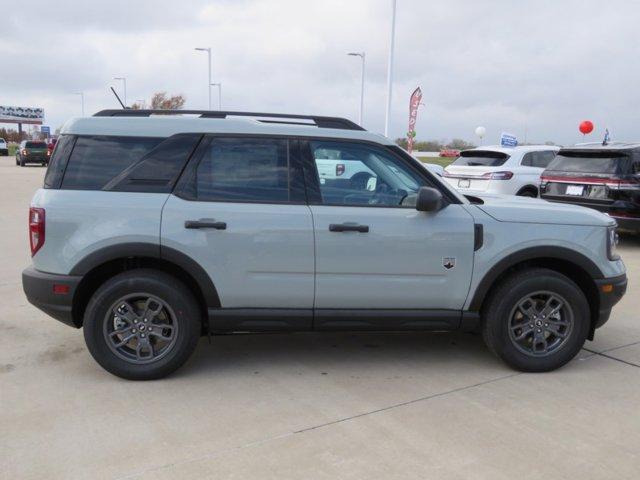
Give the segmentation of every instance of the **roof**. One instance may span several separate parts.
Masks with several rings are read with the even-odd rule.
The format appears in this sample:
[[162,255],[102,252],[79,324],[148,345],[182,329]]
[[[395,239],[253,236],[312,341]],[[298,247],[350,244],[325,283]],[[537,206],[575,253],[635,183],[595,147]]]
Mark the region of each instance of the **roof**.
[[[142,111],[142,116],[134,116],[133,112],[127,111],[122,115],[109,116],[113,111],[104,111],[92,117],[72,118],[65,123],[61,130],[60,134],[131,136],[160,137],[164,138],[179,133],[219,133],[232,134],[277,135],[355,139],[369,141],[386,145],[394,145],[391,140],[383,136],[362,129],[348,120],[330,117],[272,114],[247,114],[235,112],[212,112],[194,111],[197,116],[181,113],[156,115]],[[263,116],[262,120],[247,115]],[[325,125],[338,126],[338,128],[326,128]],[[294,120],[281,120],[288,117]]]
[[475,150],[486,151],[494,151],[504,153],[510,155],[514,153],[520,153],[534,151],[555,150],[559,150],[560,146],[546,145],[525,145],[513,147],[504,147],[497,145],[489,145],[487,146],[481,146],[466,150],[464,151],[471,151]]
[[580,143],[573,146],[563,147],[562,150],[586,150],[591,151],[604,150],[608,151],[625,150],[635,149],[640,148],[640,143],[636,142],[610,142],[606,145],[604,145],[600,142],[595,142],[591,143]]

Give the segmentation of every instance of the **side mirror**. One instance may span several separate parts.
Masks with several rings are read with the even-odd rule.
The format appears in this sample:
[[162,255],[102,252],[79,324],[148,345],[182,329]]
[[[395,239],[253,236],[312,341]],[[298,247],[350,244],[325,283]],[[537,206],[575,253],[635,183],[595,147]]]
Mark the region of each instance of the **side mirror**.
[[439,190],[431,187],[421,187],[418,191],[416,203],[416,210],[420,211],[429,212],[434,212],[440,210],[442,207],[442,195]]

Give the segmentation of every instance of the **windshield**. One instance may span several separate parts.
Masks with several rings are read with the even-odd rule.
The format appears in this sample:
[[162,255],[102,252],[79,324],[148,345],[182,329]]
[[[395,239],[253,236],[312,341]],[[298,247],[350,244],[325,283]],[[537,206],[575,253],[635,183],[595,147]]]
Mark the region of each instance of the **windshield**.
[[608,174],[617,173],[620,162],[625,156],[619,153],[592,152],[564,152],[557,155],[547,168],[550,171],[576,172],[585,173],[606,173]]
[[501,152],[487,151],[472,150],[461,152],[460,156],[451,165],[462,166],[487,166],[491,167],[503,165],[510,156]]
[[47,148],[46,143],[42,142],[27,142],[25,146],[27,148]]

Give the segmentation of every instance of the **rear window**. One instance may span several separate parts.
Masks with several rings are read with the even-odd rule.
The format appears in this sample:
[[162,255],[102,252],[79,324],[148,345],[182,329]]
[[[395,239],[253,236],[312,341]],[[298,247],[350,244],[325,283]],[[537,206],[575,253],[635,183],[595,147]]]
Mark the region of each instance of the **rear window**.
[[287,140],[260,138],[213,138],[196,170],[196,196],[198,200],[211,201],[276,203],[289,201],[289,164]]
[[619,172],[621,163],[626,158],[625,154],[614,152],[560,152],[548,166],[546,170],[568,172],[593,173],[602,173],[611,174]]
[[491,167],[503,165],[510,156],[501,152],[472,150],[474,151],[463,151],[460,155],[451,165],[464,166],[487,166]]
[[99,190],[128,167],[143,157],[162,141],[163,138],[136,137],[92,136],[90,137],[78,137],[68,162],[62,183],[61,188],[66,189],[89,190]]
[[59,188],[61,183],[64,172],[67,162],[75,141],[75,137],[71,135],[62,135],[57,142],[52,154],[44,181],[44,188]]
[[45,142],[26,142],[25,147],[28,148],[47,148],[47,146]]

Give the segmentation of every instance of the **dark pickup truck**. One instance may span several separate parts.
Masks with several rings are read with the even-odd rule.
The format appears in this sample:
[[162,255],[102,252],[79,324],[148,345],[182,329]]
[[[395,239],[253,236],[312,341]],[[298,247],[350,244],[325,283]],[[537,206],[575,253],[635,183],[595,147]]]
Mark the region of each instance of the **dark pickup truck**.
[[541,176],[540,192],[541,198],[554,202],[563,202],[592,208],[607,214],[616,220],[619,228],[640,233],[640,143],[616,143],[606,145],[598,144],[562,148]]

